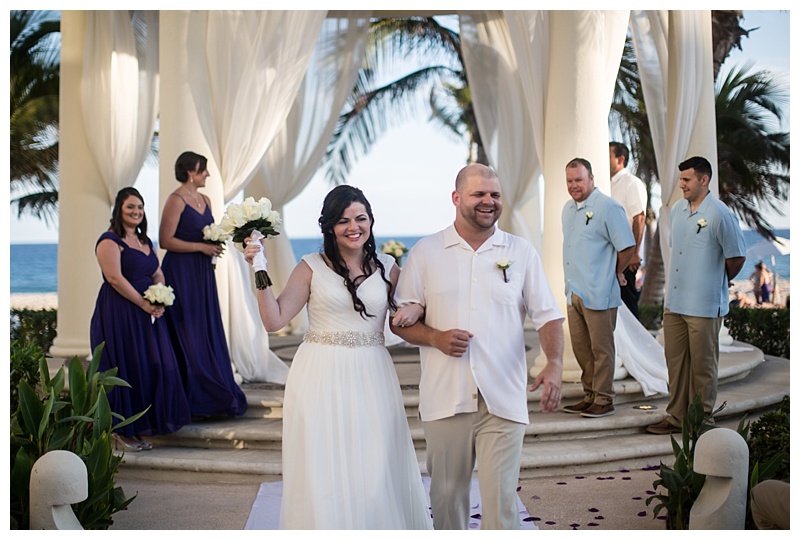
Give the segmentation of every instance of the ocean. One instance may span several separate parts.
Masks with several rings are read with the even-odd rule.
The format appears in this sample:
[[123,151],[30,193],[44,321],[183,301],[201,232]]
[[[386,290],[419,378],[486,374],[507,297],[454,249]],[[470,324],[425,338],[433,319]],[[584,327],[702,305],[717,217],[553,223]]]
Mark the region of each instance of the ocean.
[[[50,293],[57,292],[57,244],[10,244],[10,293]],[[321,249],[321,237],[319,238],[308,238],[292,239],[291,243],[297,260],[305,254],[317,252]],[[790,255],[775,256],[774,271],[782,278],[790,280]],[[748,259],[736,280],[746,280],[754,270],[754,266],[760,259]],[[410,249],[420,237],[375,238],[378,245],[391,239],[401,241]],[[762,241],[763,237],[752,231],[744,230],[744,236],[748,248]],[[791,238],[789,229],[775,230],[777,236]],[[770,257],[763,260],[769,269],[773,269]]]

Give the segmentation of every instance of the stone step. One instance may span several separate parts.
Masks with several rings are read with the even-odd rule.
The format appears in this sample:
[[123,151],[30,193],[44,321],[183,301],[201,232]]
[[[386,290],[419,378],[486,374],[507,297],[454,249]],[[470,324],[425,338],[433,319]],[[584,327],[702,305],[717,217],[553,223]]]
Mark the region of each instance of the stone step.
[[[418,348],[409,346],[389,347],[397,371],[407,417],[414,418],[418,416],[419,395],[418,388],[420,373]],[[283,403],[283,385],[268,383],[246,383],[242,385],[247,398],[248,410],[244,416],[248,418],[281,418]],[[719,373],[720,385],[746,377],[751,370],[763,361],[763,354],[758,348],[745,351],[732,352],[721,355]],[[618,403],[644,399],[641,386],[636,380],[629,377],[614,383]],[[277,349],[278,354],[289,366],[300,338],[289,336]],[[564,383],[562,393],[564,402],[569,404],[571,400],[580,400],[583,395],[580,383]],[[532,404],[538,403],[541,398],[541,390],[528,394],[528,401]],[[745,343],[733,342],[735,347],[751,347]],[[528,358],[531,365],[532,358]]]
[[[645,427],[664,418],[667,398],[662,395],[649,399],[619,401],[614,416],[594,419],[560,413],[544,414],[532,407],[531,422],[526,429],[521,470],[522,477],[552,476],[556,474],[587,473],[612,470],[616,468],[656,465],[661,461],[669,464],[672,454],[670,437],[646,434]],[[152,451],[126,454],[122,466],[151,470],[155,475],[160,470],[173,470],[249,474],[281,474],[281,418],[239,418],[199,422],[185,427],[175,434],[151,439],[157,445]],[[742,371],[730,372],[725,383],[720,386],[717,404],[727,401],[727,406],[720,415],[718,425],[735,428],[745,412],[757,417],[762,411],[779,402],[789,391],[789,360],[768,357],[741,376]],[[424,460],[424,434],[419,420],[410,417],[409,422],[422,473],[426,471]],[[638,408],[643,405],[651,407],[646,409]]]

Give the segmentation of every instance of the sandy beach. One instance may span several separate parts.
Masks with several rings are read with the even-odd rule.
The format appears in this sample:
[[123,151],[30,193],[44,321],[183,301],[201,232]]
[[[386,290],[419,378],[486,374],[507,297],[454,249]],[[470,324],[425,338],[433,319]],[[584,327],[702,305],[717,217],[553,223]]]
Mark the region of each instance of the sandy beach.
[[10,309],[32,309],[36,310],[43,309],[57,309],[58,305],[58,300],[57,293],[19,293],[10,295]]
[[[19,293],[10,295],[10,308],[15,309],[57,309],[58,305],[58,298],[57,293]],[[730,290],[730,299],[735,298],[736,292],[741,292],[747,297],[749,301],[755,304],[755,299],[751,282],[747,280],[736,280]],[[779,306],[783,306],[790,291],[790,281],[779,277],[777,283],[777,302]],[[774,307],[771,303],[763,307]]]

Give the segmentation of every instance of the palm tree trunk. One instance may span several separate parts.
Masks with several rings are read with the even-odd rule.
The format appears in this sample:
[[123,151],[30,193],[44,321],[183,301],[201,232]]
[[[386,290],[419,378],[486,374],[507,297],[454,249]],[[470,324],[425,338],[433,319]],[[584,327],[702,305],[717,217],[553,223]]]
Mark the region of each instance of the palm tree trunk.
[[666,278],[660,240],[660,230],[657,226],[654,234],[649,227],[646,229],[647,239],[646,270],[646,277],[644,281],[640,299],[640,304],[653,305],[662,305],[664,301]]

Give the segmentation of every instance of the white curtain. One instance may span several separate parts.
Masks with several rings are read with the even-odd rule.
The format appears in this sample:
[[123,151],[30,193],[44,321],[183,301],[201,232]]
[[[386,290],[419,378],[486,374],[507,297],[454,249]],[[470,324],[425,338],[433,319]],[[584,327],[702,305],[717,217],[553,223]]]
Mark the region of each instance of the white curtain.
[[[82,108],[87,138],[92,154],[105,185],[109,202],[113,202],[120,188],[133,185],[147,156],[152,138],[158,109],[158,12],[152,11],[136,12],[122,11],[85,11],[87,32],[81,88]],[[133,16],[144,20],[146,33],[137,43],[132,26]]]
[[[285,122],[309,63],[326,11],[209,11],[206,32],[205,53],[208,75],[209,110],[198,109],[198,117],[222,181],[224,202],[228,202],[240,192],[254,171],[272,141]],[[246,330],[260,324],[258,317],[254,319],[242,298],[252,294],[245,287],[236,259],[242,257],[229,245],[228,256],[220,258],[220,264],[225,266],[217,276],[226,276],[228,280],[227,294],[219,294],[223,300],[229,299],[229,338],[232,360],[243,379],[248,381],[268,379],[278,382],[285,382],[286,366],[267,348],[255,350],[253,333]],[[258,363],[251,360],[254,355],[260,356]]]
[[657,161],[662,194],[662,205],[659,212],[658,223],[661,247],[665,268],[669,268],[670,251],[669,244],[669,212],[673,204],[683,198],[678,186],[678,164],[686,158],[698,120],[698,113],[702,104],[703,83],[711,56],[704,53],[706,33],[710,31],[707,11],[631,11],[631,27],[643,89]]
[[[301,192],[316,173],[331,137],[344,102],[352,90],[359,67],[364,57],[370,12],[344,13],[342,18],[328,18],[323,25],[310,65],[285,124],[273,141],[245,190],[245,196],[268,197],[277,211],[282,212],[284,206]],[[279,295],[297,262],[291,247],[289,232],[283,229],[281,235],[267,242],[266,253],[275,296]],[[304,309],[290,324],[288,330],[294,334],[304,333],[308,326],[306,313]],[[238,258],[241,264],[245,264],[242,258]],[[309,220],[317,219],[312,215]]]
[[547,68],[547,16],[545,12],[507,12],[497,11],[459,12],[463,56],[481,137],[492,167],[497,173],[503,187],[505,207],[501,227],[530,241],[541,251],[540,204],[527,205],[534,208],[535,215],[525,217],[521,209],[534,198],[538,199],[538,179],[542,171],[542,160],[544,132],[544,93]]
[[[309,67],[286,122],[270,146],[245,189],[245,195],[256,197],[267,196],[275,209],[281,211],[285,204],[299,194],[315,174],[328,143],[345,100],[354,86],[355,78],[363,57],[369,23],[369,13],[353,12],[348,18],[328,19],[324,23]],[[239,309],[231,309],[231,346],[238,370],[246,381],[286,382],[285,366],[269,348],[268,335],[261,324],[256,298],[250,291],[253,287],[252,272],[242,257],[237,255],[231,262],[237,267],[231,270],[231,298],[239,298]],[[287,231],[281,230],[282,234],[267,243],[266,251],[274,294],[279,295],[296,263]],[[289,325],[289,330],[295,334],[306,332],[308,325],[306,313],[304,309]]]

